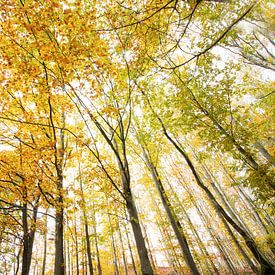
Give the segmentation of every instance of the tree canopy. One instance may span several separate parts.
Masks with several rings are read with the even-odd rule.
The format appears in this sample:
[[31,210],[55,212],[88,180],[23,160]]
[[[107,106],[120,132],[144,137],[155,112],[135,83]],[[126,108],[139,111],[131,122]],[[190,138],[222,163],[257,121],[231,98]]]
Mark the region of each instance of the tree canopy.
[[271,274],[275,271],[274,244],[274,126],[273,122],[275,54],[274,34],[275,30],[274,1],[188,0],[184,1],[134,0],[99,1],[71,0],[58,1],[0,0],[0,218],[0,274],[91,274]]

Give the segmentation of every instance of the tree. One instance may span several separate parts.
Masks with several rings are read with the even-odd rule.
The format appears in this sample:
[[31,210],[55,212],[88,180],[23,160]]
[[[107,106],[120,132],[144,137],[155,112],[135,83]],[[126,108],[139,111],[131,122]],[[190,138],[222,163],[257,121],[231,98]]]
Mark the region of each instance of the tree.
[[210,270],[216,273],[230,272],[236,274],[252,270],[266,274],[274,272],[274,224],[273,220],[274,184],[274,154],[271,120],[274,97],[272,76],[266,74],[273,71],[274,44],[271,38],[274,30],[271,1],[225,1],[221,0],[189,1],[85,1],[21,1],[0,0],[0,83],[0,183],[0,273],[42,274],[121,273],[135,273],[150,274],[162,272],[164,268],[180,273],[189,270],[195,274]]

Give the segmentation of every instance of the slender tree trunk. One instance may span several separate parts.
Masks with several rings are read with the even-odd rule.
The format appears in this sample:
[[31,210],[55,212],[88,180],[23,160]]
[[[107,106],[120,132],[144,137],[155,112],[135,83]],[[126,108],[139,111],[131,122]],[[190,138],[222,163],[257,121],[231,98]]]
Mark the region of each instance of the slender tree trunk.
[[[167,178],[167,182],[169,186],[171,191],[173,192],[173,196],[177,202],[177,203],[179,206],[184,215],[184,216],[188,223],[191,230],[197,241],[198,245],[204,256],[207,260],[206,259],[206,264],[207,270],[211,271],[210,270],[212,268],[215,273],[215,274],[219,275],[219,272],[217,268],[213,262],[210,255],[209,254],[200,237],[189,216],[187,212],[180,201],[179,197],[178,196],[174,191],[170,183]],[[211,268],[210,268],[208,261],[210,262],[211,267]]]
[[135,263],[133,254],[131,245],[129,237],[128,231],[125,224],[124,223],[124,227],[127,240],[128,248],[129,250],[132,263],[133,271],[135,275],[137,275],[137,272]]
[[208,188],[205,186],[196,170],[191,160],[186,153],[180,147],[170,136],[165,129],[165,135],[169,141],[173,144],[178,151],[184,158],[188,165],[198,185],[204,192],[212,203],[216,211],[222,215],[227,222],[235,229],[244,240],[247,246],[253,255],[257,260],[261,266],[261,272],[264,274],[269,274],[275,270],[272,265],[269,261],[262,253],[258,248],[255,242],[243,228],[237,225],[216,200],[215,198]]
[[22,208],[22,212],[23,230],[24,235],[23,238],[23,248],[22,271],[22,275],[28,275],[29,273],[30,264],[32,264],[29,261],[30,256],[29,245],[30,240],[29,239],[29,234],[28,229],[29,231],[27,217],[28,217],[27,212],[27,205],[28,204],[24,203]]
[[142,274],[146,275],[150,275],[153,274],[153,270],[150,261],[149,262],[148,252],[146,248],[144,238],[142,234],[141,228],[137,211],[136,206],[134,200],[132,196],[131,190],[128,190],[126,197],[127,198],[126,205],[127,210],[129,215],[130,221],[133,231],[135,239],[141,266]]
[[77,229],[76,218],[76,214],[74,210],[74,226],[75,242],[75,247],[76,263],[76,274],[78,275],[80,274],[79,269],[79,256],[80,252],[79,254],[78,241],[78,234]]
[[[206,215],[205,210],[202,210],[206,207],[204,206],[203,206],[199,208],[201,202],[196,202],[193,196],[188,188],[180,182],[182,186],[186,191],[189,195],[191,200],[196,208],[201,217],[203,221],[205,221],[204,223],[208,230],[211,234],[211,235],[215,237],[217,235],[212,233],[212,231],[209,231],[210,230],[209,225],[211,222],[208,220],[206,221],[207,214]],[[246,254],[233,233],[231,229],[228,225],[223,217],[217,213],[220,221],[223,223],[225,230],[227,233],[231,238],[238,250],[245,259],[249,258],[248,259],[248,261],[250,261],[249,257]],[[236,263],[233,265],[231,260],[230,259],[229,255],[228,255],[224,252],[224,255],[227,260],[229,264],[228,266],[231,271],[233,266],[235,267],[233,270],[235,273]],[[213,240],[220,239],[216,243],[219,245],[216,247],[221,247],[222,251],[224,251],[225,251],[222,245],[221,246],[220,238],[217,237]],[[212,206],[215,209],[213,205],[209,199],[209,202]],[[180,174],[180,175],[183,180],[183,177],[181,173]],[[232,248],[229,249],[232,250]]]
[[182,264],[179,258],[183,258],[181,257],[179,257],[177,251],[176,253],[175,247],[171,238],[171,233],[169,233],[163,224],[167,225],[167,221],[163,219],[162,214],[156,201],[155,200],[154,196],[151,193],[151,198],[155,206],[156,212],[157,210],[157,216],[159,217],[159,221],[157,218],[156,221],[161,234],[163,241],[167,242],[170,249],[167,249],[167,245],[166,244],[165,250],[171,251],[171,253],[169,253],[170,259],[170,264],[175,270],[178,274],[182,274],[182,270],[183,270]]
[[54,275],[65,275],[65,269],[64,248],[64,219],[63,198],[63,194],[61,193],[63,189],[63,177],[61,173],[59,176],[58,189],[59,193],[57,201],[56,211],[55,218],[55,256],[54,271]]
[[82,209],[84,220],[85,239],[86,241],[87,254],[89,270],[89,274],[92,275],[93,275],[94,271],[93,270],[92,256],[91,252],[91,248],[89,232],[89,228],[87,216],[86,209],[86,200],[84,196],[82,178],[82,174],[80,164],[79,162],[79,167],[80,185],[81,196],[83,205]]
[[239,226],[244,227],[246,231],[250,234],[251,233],[247,227],[242,219],[236,214],[236,210],[231,204],[228,199],[226,195],[223,191],[221,187],[217,182],[216,178],[205,163],[199,159],[198,155],[197,154],[190,144],[189,146],[192,150],[193,154],[195,158],[201,166],[207,180],[211,185],[216,194],[221,202],[222,202],[225,209],[231,217]]
[[[123,133],[121,137],[122,142],[123,152],[123,156],[124,162],[117,156],[117,160],[123,187],[123,195],[126,202],[126,207],[134,235],[137,249],[140,261],[141,269],[143,275],[149,275],[153,274],[153,270],[149,259],[148,252],[146,247],[139,220],[138,214],[130,185],[130,175],[128,163],[126,155],[126,150],[124,136]],[[118,150],[115,140],[113,140],[114,147]]]
[[125,275],[128,275],[127,261],[124,249],[124,247],[122,238],[120,226],[119,221],[118,224],[118,230],[121,247],[123,260],[123,262]]
[[144,232],[144,237],[146,245],[147,243],[147,248],[150,261],[152,265],[154,271],[156,271],[157,270],[156,265],[156,261],[153,255],[151,247],[150,240],[148,237],[147,230],[145,226],[141,221],[140,223],[141,227],[143,232]]
[[[110,133],[107,132],[104,128],[90,112],[89,114],[91,119],[100,132],[114,154],[117,160],[119,170],[121,178],[122,186],[122,192],[114,182],[108,173],[104,170],[112,184],[124,199],[126,203],[126,208],[129,215],[130,221],[133,231],[139,256],[142,274],[147,275],[153,274],[153,270],[150,262],[139,222],[138,214],[132,193],[130,185],[131,184],[129,167],[127,158],[126,141],[127,135],[131,120],[131,115],[127,123],[126,132],[124,128],[123,118],[120,112],[117,117],[118,126],[116,129],[112,128],[110,124],[107,123],[109,127]],[[120,147],[119,149],[116,140],[117,136],[118,138]]]
[[223,247],[221,244],[222,242],[219,237],[218,234],[214,233],[213,232],[212,226],[210,221],[207,218],[207,216],[203,211],[204,208],[200,207],[200,205],[195,203],[195,201],[193,195],[188,191],[187,191],[197,211],[200,216],[200,217],[203,222],[204,226],[207,230],[208,233],[214,241],[216,246],[218,249],[220,254],[226,265],[228,270],[233,274],[237,274],[237,272],[231,260],[228,256]]
[[100,258],[98,244],[98,239],[96,225],[96,219],[94,209],[94,202],[93,204],[93,208],[92,212],[93,218],[93,227],[95,242],[96,251],[97,263],[97,267],[98,275],[102,275],[102,272]]
[[234,188],[237,192],[241,199],[242,199],[254,218],[254,219],[265,233],[267,234],[269,233],[264,223],[258,213],[250,197],[243,191],[241,187],[238,186],[236,181],[232,175],[230,173],[220,158],[219,156],[219,160],[220,164],[224,171],[229,181],[235,185]]
[[[55,257],[54,274],[57,275],[65,275],[65,266],[64,256],[63,251],[64,253],[63,240],[63,226],[64,220],[63,213],[63,209],[56,209],[56,216],[55,235]],[[62,199],[59,199],[59,201],[62,201]]]
[[34,275],[38,275],[39,271],[38,269],[38,265],[37,252],[35,256],[34,259],[35,257],[35,262],[33,272]]
[[[48,102],[50,110],[50,122],[52,129],[53,139],[54,143],[53,147],[54,149],[54,164],[57,178],[56,187],[58,194],[56,199],[55,212],[56,210],[55,217],[55,254],[54,271],[54,275],[65,275],[65,270],[64,247],[64,213],[63,190],[63,166],[65,147],[64,135],[64,131],[60,129],[60,141],[61,145],[59,149],[57,146],[57,135],[56,130],[53,119],[53,109],[51,103],[51,99],[49,95]],[[65,128],[65,116],[63,112],[62,117],[63,128]]]
[[115,275],[119,275],[118,261],[117,258],[115,242],[114,237],[113,227],[112,227],[110,215],[108,213],[108,217],[110,229],[112,245],[113,254],[114,270],[115,272],[114,273]]
[[31,220],[30,221],[31,224],[29,226],[28,217],[28,207],[26,202],[23,204],[22,209],[23,232],[24,236],[23,237],[23,248],[22,271],[22,275],[28,275],[30,271],[31,262],[32,258],[33,246],[35,236],[36,228],[35,228],[37,217],[38,208],[38,204],[40,197],[41,196],[39,196],[34,203],[33,211]]
[[[81,243],[81,247],[82,247],[81,251],[82,251],[81,255],[82,261],[82,270],[80,274],[86,275],[87,273],[87,251],[86,240],[83,238],[82,237]],[[85,235],[84,234],[83,230],[81,230],[82,232],[81,231],[81,236]],[[84,230],[85,232],[85,227]]]
[[19,271],[20,263],[20,257],[22,250],[22,246],[20,246],[19,250],[16,257],[16,266],[14,274],[17,275]]
[[47,227],[48,229],[47,224],[47,218],[48,208],[46,209],[45,218],[45,229],[46,227],[44,234],[44,248],[43,255],[42,270],[42,275],[45,275],[46,267],[47,251]]
[[84,222],[85,234],[86,246],[87,250],[87,254],[89,270],[89,274],[92,275],[93,275],[93,266],[92,262],[91,247],[89,233],[89,228],[88,226],[86,214],[84,216]]
[[69,238],[68,238],[66,243],[67,259],[67,263],[68,271],[67,269],[68,275],[71,275],[71,271],[72,269],[71,265],[70,250],[70,245]]
[[171,225],[179,243],[181,248],[183,257],[185,260],[192,273],[192,274],[197,275],[199,274],[196,264],[192,256],[187,240],[183,231],[182,225],[180,223],[177,217],[165,191],[162,183],[160,179],[160,177],[156,168],[150,160],[149,156],[148,155],[148,151],[147,153],[143,147],[143,154],[147,165],[150,170],[156,187],[158,191],[163,205],[170,222]]

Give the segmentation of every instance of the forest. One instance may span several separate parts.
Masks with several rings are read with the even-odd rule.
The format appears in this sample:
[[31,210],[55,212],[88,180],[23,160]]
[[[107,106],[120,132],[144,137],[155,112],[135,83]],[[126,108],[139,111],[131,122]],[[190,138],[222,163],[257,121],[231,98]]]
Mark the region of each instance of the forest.
[[228,275],[275,274],[274,168],[275,164],[274,110],[275,50],[275,3],[271,0],[64,0],[0,0],[0,275],[116,275],[207,274]]

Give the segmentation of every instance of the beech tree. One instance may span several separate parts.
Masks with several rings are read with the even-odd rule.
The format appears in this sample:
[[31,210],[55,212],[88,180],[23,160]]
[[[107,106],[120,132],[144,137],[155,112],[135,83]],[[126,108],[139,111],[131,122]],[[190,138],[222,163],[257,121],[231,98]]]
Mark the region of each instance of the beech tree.
[[0,273],[7,274],[120,274],[207,273],[240,273],[270,274],[274,272],[274,139],[272,135],[272,114],[274,102],[274,22],[272,1],[228,1],[224,0],[180,1],[175,0],[129,1],[58,1],[0,0],[0,99]]

